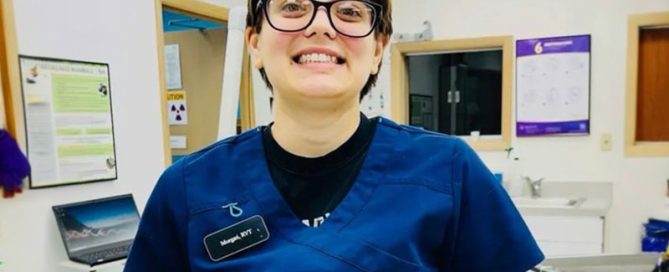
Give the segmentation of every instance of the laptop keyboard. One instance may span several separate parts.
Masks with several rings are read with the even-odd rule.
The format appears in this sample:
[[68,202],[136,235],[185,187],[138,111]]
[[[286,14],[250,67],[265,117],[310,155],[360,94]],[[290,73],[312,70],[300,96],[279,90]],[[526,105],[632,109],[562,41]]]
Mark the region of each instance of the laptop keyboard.
[[117,258],[126,256],[129,251],[131,245],[125,245],[123,246],[115,247],[100,251],[84,254],[79,256],[79,258],[85,261],[90,264],[94,264],[101,259],[105,260]]

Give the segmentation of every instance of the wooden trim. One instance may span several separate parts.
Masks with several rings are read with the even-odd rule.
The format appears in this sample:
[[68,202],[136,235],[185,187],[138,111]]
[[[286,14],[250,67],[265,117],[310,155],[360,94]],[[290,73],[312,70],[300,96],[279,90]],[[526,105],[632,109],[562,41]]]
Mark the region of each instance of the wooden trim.
[[[242,76],[240,88],[240,97],[241,125],[243,131],[250,129],[255,127],[255,117],[253,104],[251,83],[250,62],[250,56],[245,54],[243,59],[242,70]],[[243,52],[247,52],[246,45]]]
[[23,125],[24,121],[22,112],[23,110],[20,93],[20,81],[15,22],[13,13],[14,9],[12,0],[2,0],[0,3],[0,35],[2,42],[0,42],[0,75],[3,93],[2,91],[5,112],[6,124],[6,128],[9,134],[17,140],[21,146],[25,146],[25,137],[23,137]]
[[[0,129],[6,129],[7,120],[6,115],[4,99],[4,94],[2,84],[2,75],[1,66],[0,68]],[[0,40],[2,42],[4,42],[4,40]],[[0,9],[0,14],[1,12],[1,7]]]
[[508,141],[504,139],[504,135],[503,138],[498,140],[480,140],[476,141],[466,140],[467,143],[474,149],[478,151],[496,151],[503,150],[507,149],[510,145]]
[[514,49],[512,36],[495,36],[491,37],[451,40],[429,41],[396,43],[391,45],[391,118],[400,123],[408,124],[409,105],[408,101],[409,93],[409,87],[406,57],[415,54],[426,54],[462,52],[502,48],[503,52],[502,91],[502,139],[496,140],[489,140],[467,141],[475,150],[504,150],[511,144],[512,118],[512,111],[513,105],[512,101]]
[[392,44],[391,47],[391,118],[397,122],[402,123],[407,123],[409,117],[408,115],[409,109],[408,96],[409,98],[408,71],[406,65],[406,57],[403,52],[403,50],[407,50],[400,44]]
[[513,42],[513,36],[495,36],[493,37],[474,38],[450,40],[429,41],[413,42],[404,42],[395,44],[404,55],[434,53],[441,53],[474,51],[484,49],[493,49],[502,47],[509,38],[512,45]]
[[512,119],[513,103],[512,99],[514,72],[514,63],[515,59],[514,42],[512,36],[498,38],[503,42],[503,59],[502,68],[503,66],[502,81],[502,137],[501,141],[489,150],[504,150],[511,146],[511,137],[513,128]]
[[164,50],[164,34],[162,16],[162,11],[163,5],[161,0],[154,0],[156,16],[156,36],[157,34],[156,42],[157,42],[159,81],[159,92],[160,98],[159,98],[161,114],[161,125],[163,132],[163,138],[164,160],[165,166],[168,166],[172,164],[172,153],[170,143],[170,130],[168,122],[167,105],[167,89],[165,81]]
[[638,63],[639,51],[640,29],[647,27],[651,27],[669,25],[669,12],[663,12],[661,13],[654,13],[634,15],[629,17],[628,26],[627,76],[626,93],[626,108],[625,131],[625,156],[636,157],[669,156],[669,142],[652,143],[636,142],[637,110]]
[[229,16],[229,10],[226,8],[212,4],[196,0],[162,0],[162,5],[171,10],[179,12],[188,14],[198,18],[220,22],[227,23]]
[[628,157],[664,157],[669,156],[669,142],[638,142],[631,146],[626,146],[625,151],[625,155]]
[[[11,96],[11,94],[5,94],[3,86],[3,77],[6,77],[3,73],[6,63],[0,63],[0,125],[0,129],[7,129],[7,117],[8,113],[5,109],[5,101],[8,99],[4,96]],[[5,52],[5,47],[4,24],[3,17],[4,19],[3,11],[4,9],[2,4],[0,2],[0,52]],[[3,62],[8,58],[0,57],[0,62]],[[0,56],[5,56],[2,53]]]
[[637,82],[638,60],[639,34],[639,26],[637,21],[631,16],[628,23],[628,40],[627,63],[626,104],[625,137],[625,153],[627,157],[634,152],[634,148],[636,135],[636,111],[637,99],[636,90]]
[[246,57],[247,61],[247,65],[243,67],[243,72],[245,75],[244,79],[247,83],[247,87],[248,107],[249,125],[249,129],[253,128],[257,126],[256,121],[256,112],[254,96],[253,81],[252,75],[251,56],[247,55]]

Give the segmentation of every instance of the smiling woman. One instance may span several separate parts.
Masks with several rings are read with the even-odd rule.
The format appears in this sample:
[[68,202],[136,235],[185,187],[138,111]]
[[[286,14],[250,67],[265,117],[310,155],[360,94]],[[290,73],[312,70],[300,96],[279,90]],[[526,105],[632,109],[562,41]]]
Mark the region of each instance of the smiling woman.
[[[334,29],[340,33],[343,31],[342,35],[354,36],[368,36],[371,31],[375,31],[377,38],[386,39],[385,43],[393,31],[391,21],[391,2],[387,0],[377,2],[336,1],[337,5],[333,9],[331,5],[327,5],[322,3],[317,6],[311,4],[311,1],[296,1],[302,5],[294,8],[295,1],[288,1],[290,5],[287,9],[298,8],[302,15],[297,18],[292,18],[288,15],[284,16],[280,16],[281,13],[276,11],[268,13],[268,5],[272,11],[280,8],[277,3],[284,3],[287,1],[269,1],[270,4],[266,5],[262,3],[268,1],[249,1],[249,10],[256,10],[247,16],[247,25],[253,26],[255,32],[260,32],[263,24],[261,22],[262,18],[268,18],[268,24],[277,29],[272,23],[272,18],[277,17],[278,29],[285,29],[284,32],[292,32],[304,30],[315,18],[316,12],[318,7],[323,6],[329,10],[328,17]],[[365,96],[376,82],[377,78],[377,74],[371,74],[360,94],[360,99]],[[355,23],[346,24],[347,19],[339,19],[338,14],[350,14],[355,11],[359,13],[358,17],[364,16],[364,18],[359,18]],[[268,79],[264,68],[259,68],[259,71],[269,88],[272,89],[272,84]],[[354,10],[351,2],[363,3],[363,5]],[[343,58],[339,60],[343,63]],[[379,69],[381,64],[379,61]]]
[[194,271],[470,271],[525,271],[541,261],[543,256],[511,200],[497,180],[468,146],[457,138],[397,124],[386,118],[368,118],[360,112],[360,101],[375,82],[392,29],[390,1],[386,0],[251,0],[247,20],[246,39],[253,61],[273,93],[273,123],[214,144],[179,161],[163,173],[147,205],[126,267],[127,271],[163,270]]

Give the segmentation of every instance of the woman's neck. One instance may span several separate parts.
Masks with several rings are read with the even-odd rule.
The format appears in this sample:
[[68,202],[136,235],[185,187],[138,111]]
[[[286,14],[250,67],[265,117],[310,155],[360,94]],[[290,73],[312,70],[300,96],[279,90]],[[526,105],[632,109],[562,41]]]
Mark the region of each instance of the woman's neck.
[[273,113],[274,117],[274,124],[271,129],[273,137],[280,146],[285,150],[295,155],[310,158],[321,157],[333,151],[347,141],[355,132],[359,126],[360,118],[360,111],[358,101],[354,101],[347,106],[342,106],[334,108],[322,107],[324,108],[312,107],[292,107],[275,100]]

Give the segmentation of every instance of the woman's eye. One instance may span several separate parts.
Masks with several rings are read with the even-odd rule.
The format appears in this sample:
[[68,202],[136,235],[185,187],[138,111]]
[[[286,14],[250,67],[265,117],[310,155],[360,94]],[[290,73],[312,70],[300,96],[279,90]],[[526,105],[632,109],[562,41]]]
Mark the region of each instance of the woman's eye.
[[362,17],[362,14],[359,9],[351,8],[343,8],[339,9],[339,14],[348,17],[353,17],[357,18]]
[[291,13],[303,11],[304,9],[302,6],[295,3],[289,3],[285,5],[284,5],[282,9],[285,12],[289,12]]

